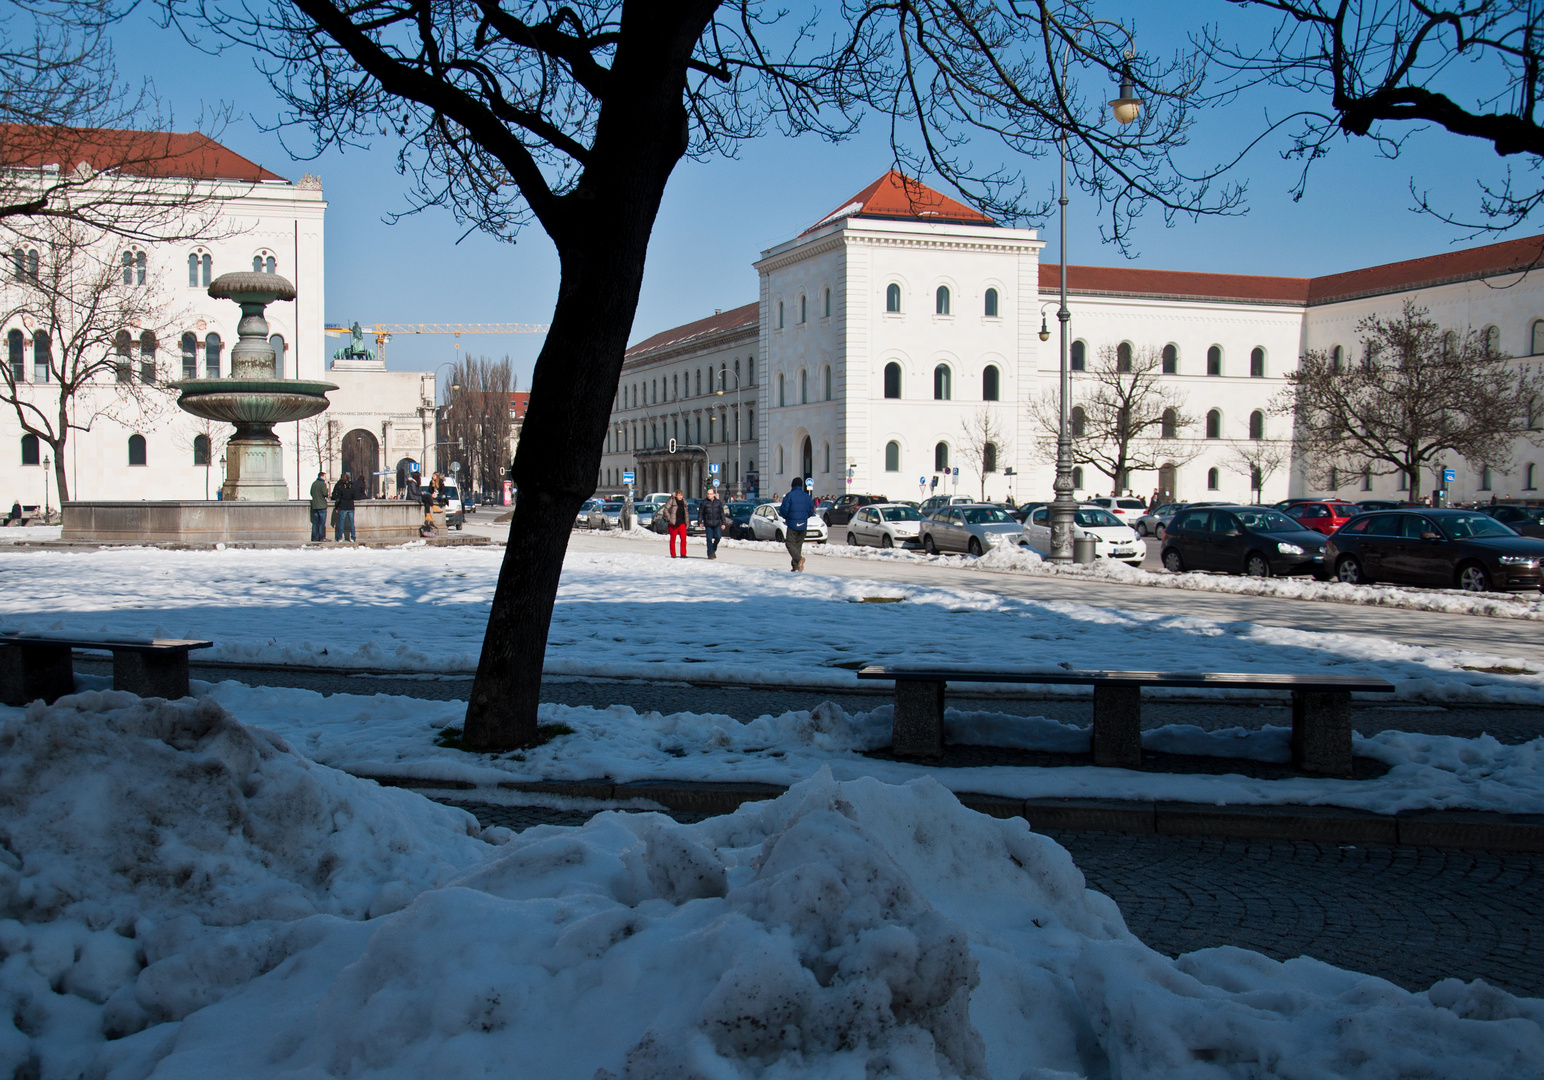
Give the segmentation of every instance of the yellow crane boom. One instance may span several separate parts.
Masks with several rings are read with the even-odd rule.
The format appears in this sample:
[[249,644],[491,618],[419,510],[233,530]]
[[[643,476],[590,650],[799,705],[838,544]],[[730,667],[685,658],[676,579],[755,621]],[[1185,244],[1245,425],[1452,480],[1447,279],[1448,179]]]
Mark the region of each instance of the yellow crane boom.
[[328,335],[353,335],[358,342],[366,332],[375,336],[375,359],[384,363],[385,348],[394,334],[422,334],[449,335],[457,338],[456,347],[459,352],[459,337],[463,334],[506,334],[545,333],[550,327],[546,324],[516,323],[389,323],[355,324],[351,327],[330,323],[323,328]]

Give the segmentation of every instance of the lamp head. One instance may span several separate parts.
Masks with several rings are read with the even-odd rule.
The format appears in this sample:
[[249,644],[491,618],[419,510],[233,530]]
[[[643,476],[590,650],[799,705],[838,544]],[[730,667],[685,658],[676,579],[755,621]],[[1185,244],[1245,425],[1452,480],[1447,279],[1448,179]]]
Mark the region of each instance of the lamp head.
[[1130,53],[1128,49],[1128,62],[1122,65],[1120,89],[1118,98],[1109,102],[1114,116],[1119,124],[1128,125],[1138,119],[1144,101],[1136,96],[1129,69]]
[[1050,334],[1044,312],[1042,312],[1042,325],[1038,333],[1039,338],[1043,343],[1049,340]]

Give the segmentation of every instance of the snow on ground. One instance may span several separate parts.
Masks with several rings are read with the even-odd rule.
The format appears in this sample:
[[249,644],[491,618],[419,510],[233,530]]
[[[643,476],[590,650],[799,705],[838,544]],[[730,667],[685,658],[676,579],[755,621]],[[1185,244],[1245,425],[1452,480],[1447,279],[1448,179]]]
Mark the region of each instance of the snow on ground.
[[62,525],[37,525],[0,527],[0,543],[55,541],[60,540],[62,535]]
[[[1485,651],[1413,646],[1367,635],[1337,634],[1191,617],[1178,601],[1173,612],[1145,612],[1008,597],[956,588],[822,576],[617,551],[568,555],[545,660],[547,672],[836,688],[854,686],[853,669],[865,662],[950,663],[986,659],[1019,667],[1102,666],[1154,670],[1270,671],[1383,676],[1396,685],[1399,699],[1544,704],[1544,670],[1530,660]],[[208,638],[217,644],[199,658],[417,672],[471,671],[476,666],[502,549],[416,547],[403,549],[167,551],[148,549],[32,553],[0,563],[0,627]]]
[[[796,784],[826,767],[843,781],[868,776],[899,784],[929,775],[952,790],[1018,798],[1067,797],[1197,802],[1220,805],[1327,804],[1388,814],[1413,809],[1475,809],[1544,814],[1544,739],[1508,746],[1488,736],[1474,739],[1386,731],[1371,737],[1356,736],[1355,753],[1387,763],[1390,772],[1372,781],[1313,778],[1262,780],[1236,775],[1146,773],[1113,768],[996,766],[946,769],[864,756],[890,744],[891,705],[851,714],[831,703],[744,722],[722,714],[638,712],[624,705],[601,709],[544,704],[541,722],[565,725],[574,732],[515,755],[474,754],[436,744],[442,730],[461,726],[466,704],[384,695],[358,696],[226,682],[194,686],[245,722],[271,729],[316,761],[365,776],[473,783],[490,790],[500,782],[541,780],[702,781]],[[945,733],[948,742],[1087,754],[1090,729],[1046,718],[949,709]],[[1172,725],[1143,733],[1144,747],[1158,751],[1271,761],[1290,761],[1288,728],[1205,730],[1189,725]]]
[[1541,1076],[1544,1002],[1448,979],[1419,994],[1304,957],[1283,963],[1241,949],[1219,947],[1169,959],[1134,938],[1111,899],[1089,890],[1066,850],[1017,821],[968,812],[935,782],[840,781],[822,770],[780,798],[688,827],[656,814],[601,813],[581,828],[541,827],[479,840],[465,814],[308,763],[280,739],[237,723],[208,701],[165,704],[101,692],[73,695],[0,724],[5,919],[0,922],[0,1066],[19,1076],[174,1080],[468,1078],[519,1073],[551,1080],[752,1080],[967,1077],[1150,1080],[1255,1075],[1476,1080]]

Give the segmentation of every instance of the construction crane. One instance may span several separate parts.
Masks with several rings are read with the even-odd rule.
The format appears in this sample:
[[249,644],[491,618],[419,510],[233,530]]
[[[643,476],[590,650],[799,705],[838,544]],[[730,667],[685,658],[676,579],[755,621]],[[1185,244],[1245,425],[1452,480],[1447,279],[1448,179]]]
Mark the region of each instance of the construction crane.
[[[546,324],[508,323],[422,323],[412,324],[392,323],[362,324],[356,323],[351,327],[330,323],[323,328],[328,335],[351,335],[353,342],[334,353],[334,359],[374,359],[384,364],[386,346],[394,334],[422,334],[451,335],[456,338],[456,350],[459,358],[459,337],[463,334],[508,334],[545,333],[550,327]],[[373,334],[375,342],[373,357],[363,344],[365,334]]]

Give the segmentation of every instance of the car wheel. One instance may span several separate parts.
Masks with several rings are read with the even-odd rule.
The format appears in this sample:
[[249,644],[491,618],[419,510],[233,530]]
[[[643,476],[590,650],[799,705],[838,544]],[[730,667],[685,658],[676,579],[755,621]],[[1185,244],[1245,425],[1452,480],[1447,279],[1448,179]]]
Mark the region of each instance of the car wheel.
[[894,544],[892,537],[888,534],[883,534],[881,541],[881,547],[886,548],[893,548]]
[[923,536],[922,546],[925,553],[929,555],[937,555],[937,549],[930,534]]
[[1263,578],[1272,576],[1270,564],[1263,554],[1256,552],[1252,552],[1246,557],[1245,571],[1248,576]]
[[968,546],[969,554],[975,557],[980,557],[983,553],[983,549],[979,539],[972,537]]
[[1161,541],[1166,538],[1166,526],[1161,523],[1156,526],[1154,533],[1154,536]]
[[849,532],[847,535],[847,544],[850,546],[858,546],[855,534]]
[[1171,548],[1164,551],[1162,555],[1162,561],[1165,568],[1172,573],[1180,573],[1184,572],[1184,565],[1182,557],[1176,549]]
[[1135,529],[1139,536],[1144,538],[1149,535],[1149,526],[1143,521],[1139,520]]
[[1336,576],[1340,582],[1352,585],[1363,585],[1371,583],[1358,559],[1354,556],[1346,556],[1339,561],[1336,568]]
[[775,542],[781,543],[785,542],[785,538],[781,531],[777,531],[774,535]]
[[1491,584],[1489,572],[1480,564],[1471,562],[1460,567],[1457,576],[1457,583],[1459,588],[1465,591],[1478,592],[1491,592]]

